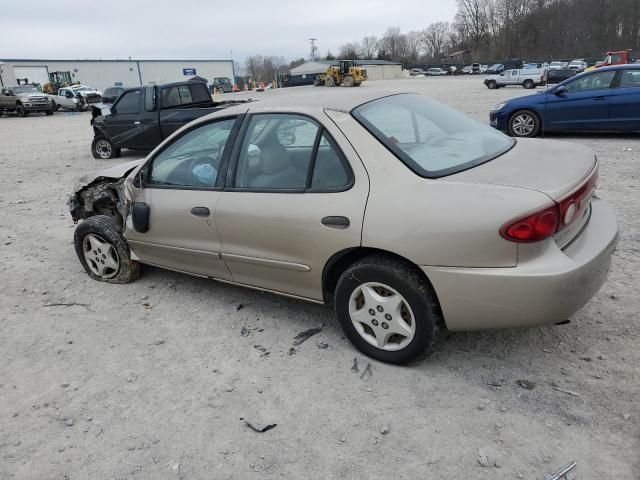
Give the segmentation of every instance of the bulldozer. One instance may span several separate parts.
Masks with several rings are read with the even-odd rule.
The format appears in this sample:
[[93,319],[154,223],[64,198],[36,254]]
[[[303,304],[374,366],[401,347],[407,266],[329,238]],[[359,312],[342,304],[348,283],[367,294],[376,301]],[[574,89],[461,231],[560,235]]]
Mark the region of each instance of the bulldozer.
[[44,93],[51,94],[57,93],[59,89],[72,85],[71,72],[67,71],[58,71],[54,72],[49,72],[49,82],[43,85],[42,89]]
[[330,87],[343,85],[349,87],[360,86],[363,81],[367,80],[366,70],[360,66],[358,66],[354,60],[340,60],[337,65],[330,65],[325,72],[317,76],[314,80],[314,86],[325,86]]

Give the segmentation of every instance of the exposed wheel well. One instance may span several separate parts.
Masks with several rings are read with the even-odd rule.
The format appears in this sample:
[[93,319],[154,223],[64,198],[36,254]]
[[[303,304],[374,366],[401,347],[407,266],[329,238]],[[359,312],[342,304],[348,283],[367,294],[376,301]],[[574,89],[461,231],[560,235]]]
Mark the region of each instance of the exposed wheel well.
[[[437,300],[437,294],[430,280],[423,270],[406,258],[397,254],[381,249],[366,247],[355,247],[340,251],[333,255],[327,262],[324,268],[322,276],[323,293],[325,304],[333,304],[333,293],[340,277],[345,270],[360,259],[373,255],[383,255],[405,264],[416,271],[430,286]],[[443,318],[438,299],[439,318]],[[443,319],[443,324],[438,326],[442,328],[446,328]]]

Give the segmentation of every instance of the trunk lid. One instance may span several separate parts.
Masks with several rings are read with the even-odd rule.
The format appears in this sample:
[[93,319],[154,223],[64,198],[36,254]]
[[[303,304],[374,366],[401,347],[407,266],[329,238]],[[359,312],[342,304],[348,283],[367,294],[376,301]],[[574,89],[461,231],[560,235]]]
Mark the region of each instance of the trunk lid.
[[547,195],[554,200],[558,200],[584,182],[593,171],[597,163],[595,155],[590,149],[573,143],[551,140],[529,139],[518,139],[516,145],[509,151],[496,159],[460,173],[447,177],[451,180],[469,182],[491,184],[536,190]]
[[558,205],[560,220],[558,229],[554,236],[556,242],[562,249],[582,232],[590,217],[590,203],[594,193],[598,178],[597,159],[590,149],[568,142],[528,139],[518,139],[517,144],[507,153],[491,161],[471,169],[449,177],[451,180],[507,186],[538,191],[546,195]]

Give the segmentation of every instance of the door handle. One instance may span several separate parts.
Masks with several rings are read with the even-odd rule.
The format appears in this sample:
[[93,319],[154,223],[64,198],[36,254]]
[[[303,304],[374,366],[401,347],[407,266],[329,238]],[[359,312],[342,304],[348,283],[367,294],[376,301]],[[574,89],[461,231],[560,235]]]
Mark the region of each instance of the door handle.
[[141,122],[139,121],[135,121],[134,124],[136,125],[140,125]]
[[604,101],[608,98],[604,96],[600,96],[598,97],[594,97],[593,100],[596,101]]
[[350,226],[350,222],[348,218],[344,216],[327,216],[322,218],[321,223],[326,226],[331,227],[346,228]]
[[203,217],[207,217],[211,214],[209,208],[205,207],[193,207],[191,210],[191,214],[197,216]]

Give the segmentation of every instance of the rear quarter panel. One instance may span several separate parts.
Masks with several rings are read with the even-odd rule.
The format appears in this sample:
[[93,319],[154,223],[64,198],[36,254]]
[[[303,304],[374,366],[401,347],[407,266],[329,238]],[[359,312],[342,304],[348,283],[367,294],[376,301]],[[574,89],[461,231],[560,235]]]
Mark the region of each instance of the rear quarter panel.
[[394,252],[419,265],[482,267],[511,267],[517,265],[517,244],[503,239],[498,232],[505,222],[550,202],[546,195],[532,190],[456,180],[456,175],[438,179],[425,179],[414,173],[372,136],[347,113],[328,112],[352,143],[362,160],[370,177],[370,191],[363,224],[362,245]]

